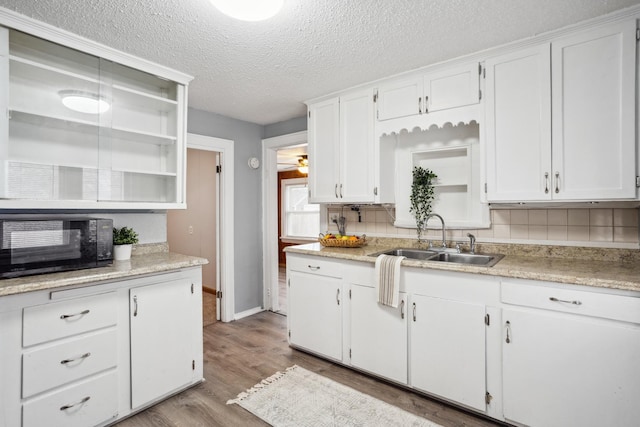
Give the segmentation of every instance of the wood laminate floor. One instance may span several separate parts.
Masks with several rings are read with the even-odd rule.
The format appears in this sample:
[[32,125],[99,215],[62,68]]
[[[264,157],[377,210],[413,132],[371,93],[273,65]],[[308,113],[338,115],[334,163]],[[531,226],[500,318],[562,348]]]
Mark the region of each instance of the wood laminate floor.
[[164,427],[263,426],[268,425],[237,405],[226,405],[227,400],[234,398],[241,392],[251,387],[264,378],[295,364],[322,375],[433,421],[445,427],[481,427],[499,425],[488,420],[466,413],[425,397],[310,355],[290,348],[286,338],[286,317],[269,312],[264,312],[230,323],[218,322],[204,328],[204,373],[206,381],[117,424],[120,427]]

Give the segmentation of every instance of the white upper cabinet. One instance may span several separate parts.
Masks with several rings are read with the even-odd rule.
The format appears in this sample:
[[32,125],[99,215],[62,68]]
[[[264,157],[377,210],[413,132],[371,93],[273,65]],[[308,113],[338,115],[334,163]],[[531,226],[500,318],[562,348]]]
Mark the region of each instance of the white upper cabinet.
[[309,105],[308,122],[308,155],[310,163],[308,177],[310,192],[309,202],[320,203],[329,203],[338,201],[339,163],[340,159],[339,150],[339,140],[340,136],[339,121],[339,101],[337,97],[329,100]]
[[632,199],[636,197],[635,177],[636,173],[635,114],[636,25],[634,20],[608,25],[555,40],[547,44],[488,59],[486,63],[486,85],[487,197],[488,201],[525,201],[574,200],[578,201]]
[[373,90],[369,89],[309,105],[309,162],[310,201],[317,203],[351,203],[374,202],[374,113]]
[[420,76],[406,79],[394,80],[382,85],[378,89],[377,110],[377,117],[379,121],[444,110],[478,103],[480,99],[479,80],[479,64],[475,62],[462,66],[454,67]]
[[189,79],[180,82],[113,61],[106,52],[105,57],[82,51],[29,34],[11,29],[0,28],[0,78],[5,89],[0,92],[0,106],[5,107],[9,113],[0,126],[4,142],[0,148],[0,206],[4,208],[172,208],[184,206],[183,186],[186,121],[186,85]]
[[550,44],[543,45],[488,59],[485,63],[486,75],[486,85],[485,110],[486,116],[487,200],[517,201],[543,199],[551,199],[551,99]]
[[636,154],[635,142],[636,56],[636,21],[632,20],[607,26],[552,42],[552,87],[553,157],[554,197],[573,200],[635,198]]

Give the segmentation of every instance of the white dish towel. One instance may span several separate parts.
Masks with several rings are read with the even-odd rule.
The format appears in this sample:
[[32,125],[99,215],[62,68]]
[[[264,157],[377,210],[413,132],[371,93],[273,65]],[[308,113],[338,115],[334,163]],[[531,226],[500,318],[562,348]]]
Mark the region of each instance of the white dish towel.
[[400,275],[400,265],[405,256],[395,256],[382,254],[377,257],[375,265],[375,279],[376,291],[378,298],[378,303],[396,308],[399,303]]

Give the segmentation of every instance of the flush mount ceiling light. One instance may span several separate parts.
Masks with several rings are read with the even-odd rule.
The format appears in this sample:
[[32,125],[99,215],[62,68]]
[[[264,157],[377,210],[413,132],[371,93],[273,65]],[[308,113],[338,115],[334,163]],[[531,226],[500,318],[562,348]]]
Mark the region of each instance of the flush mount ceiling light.
[[106,112],[110,107],[108,102],[98,95],[93,93],[75,90],[63,90],[58,92],[61,97],[64,106],[74,111],[90,114],[98,114]]
[[216,8],[225,14],[236,19],[247,21],[260,21],[268,19],[277,14],[283,6],[284,0],[210,0]]

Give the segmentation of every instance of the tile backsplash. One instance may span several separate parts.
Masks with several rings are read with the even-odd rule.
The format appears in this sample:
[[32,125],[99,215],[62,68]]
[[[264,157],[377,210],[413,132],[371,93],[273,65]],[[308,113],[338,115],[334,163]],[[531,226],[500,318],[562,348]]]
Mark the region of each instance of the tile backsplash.
[[[591,245],[617,247],[633,247],[639,245],[638,226],[638,208],[577,208],[561,209],[495,209],[491,211],[491,228],[474,230],[464,229],[447,229],[447,240],[465,240],[468,232],[475,234],[479,241],[509,243],[534,243],[564,245]],[[337,226],[330,220],[342,214],[347,218],[346,232],[384,237],[416,237],[415,229],[393,227],[394,209],[377,206],[360,206],[360,222],[357,213],[349,207],[329,206],[328,211],[329,232],[337,232]],[[432,220],[436,229],[429,229],[426,234],[427,239],[435,240],[441,238],[439,222]]]

